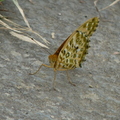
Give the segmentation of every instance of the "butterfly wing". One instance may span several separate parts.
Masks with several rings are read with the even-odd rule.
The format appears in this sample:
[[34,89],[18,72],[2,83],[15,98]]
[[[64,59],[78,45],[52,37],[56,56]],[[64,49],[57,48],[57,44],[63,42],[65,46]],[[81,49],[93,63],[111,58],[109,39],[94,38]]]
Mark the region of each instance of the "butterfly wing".
[[82,32],[85,33],[88,37],[89,39],[90,35],[91,37],[94,31],[95,33],[97,26],[98,28],[99,18],[95,17],[91,19],[90,19],[83,24],[77,28],[77,30]]
[[95,18],[90,19],[83,24],[74,31],[62,44],[54,54],[54,55],[58,55],[57,62],[55,66],[55,68],[59,70],[60,69],[72,69],[80,66],[81,62],[83,61],[85,56],[87,52],[87,50],[89,46],[89,38],[96,29],[96,28],[98,25],[99,19],[97,17],[93,17]]

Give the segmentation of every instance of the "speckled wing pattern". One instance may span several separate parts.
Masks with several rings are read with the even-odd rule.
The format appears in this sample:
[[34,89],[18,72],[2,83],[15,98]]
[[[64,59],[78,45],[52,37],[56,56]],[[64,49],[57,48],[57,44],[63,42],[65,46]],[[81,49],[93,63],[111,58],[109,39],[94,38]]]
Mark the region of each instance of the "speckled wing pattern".
[[95,18],[90,19],[83,24],[74,31],[63,43],[58,49],[55,53],[56,54],[58,54],[58,58],[55,66],[57,66],[54,68],[59,69],[73,69],[77,67],[81,66],[81,62],[85,60],[84,58],[87,53],[89,46],[89,42],[90,42],[89,38],[93,33],[96,29],[97,25],[98,27],[99,19],[97,17],[93,17]]

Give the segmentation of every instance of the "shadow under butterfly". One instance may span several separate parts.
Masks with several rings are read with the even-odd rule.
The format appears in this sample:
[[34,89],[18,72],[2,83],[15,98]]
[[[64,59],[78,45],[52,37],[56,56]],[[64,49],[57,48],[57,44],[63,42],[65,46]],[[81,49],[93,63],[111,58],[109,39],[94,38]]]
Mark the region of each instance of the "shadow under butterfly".
[[68,70],[78,68],[76,67],[81,67],[81,64],[84,60],[85,62],[85,55],[88,54],[88,48],[90,47],[89,44],[90,40],[89,39],[91,35],[95,32],[99,22],[99,18],[97,17],[95,17],[88,20],[80,26],[65,40],[53,55],[51,55],[47,58],[49,58],[50,66],[45,64],[40,65],[39,69],[35,72],[34,73],[30,73],[30,75],[33,75],[37,73],[40,69],[43,66],[47,67],[52,68],[54,69],[54,73],[53,88],[55,89],[56,72],[57,71],[66,71],[67,73],[67,77],[69,81],[69,83],[75,86],[75,84],[71,82],[70,78],[69,80]]

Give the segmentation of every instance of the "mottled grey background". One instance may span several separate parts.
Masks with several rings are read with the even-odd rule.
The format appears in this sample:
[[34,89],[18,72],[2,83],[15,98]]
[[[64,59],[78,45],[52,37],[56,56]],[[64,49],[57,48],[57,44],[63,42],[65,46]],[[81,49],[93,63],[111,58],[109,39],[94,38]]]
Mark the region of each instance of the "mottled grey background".
[[[120,52],[120,1],[117,4],[101,12],[103,18],[100,22],[99,26],[96,31],[91,38],[89,53],[86,58],[86,62],[82,64],[82,68],[78,68],[69,72],[71,79],[77,86],[75,87],[70,85],[67,80],[66,72],[58,72],[57,77],[56,84],[57,82],[56,88],[60,90],[58,91],[51,90],[52,86],[53,74],[53,70],[48,68],[43,67],[39,73],[32,76],[28,75],[31,71],[35,71],[42,63],[48,64],[49,63],[47,58],[49,54],[40,47],[34,44],[22,41],[10,35],[7,30],[0,30],[0,99],[0,120],[120,120],[120,55],[113,54],[116,52]],[[40,33],[43,37],[47,39],[51,44],[49,45],[51,54],[55,52],[55,51],[60,45],[77,27],[83,23],[88,19],[93,17],[98,16],[98,14],[95,8],[92,0],[33,0],[34,4],[32,4],[27,0],[19,0],[20,5],[23,9],[28,20],[32,28]],[[5,0],[1,6],[0,4],[0,9],[6,9],[9,11],[0,11],[1,14],[7,17],[11,20],[23,26],[26,26],[18,10],[13,3],[9,0]],[[99,0],[98,5],[97,3],[99,9],[105,7],[115,0]],[[52,39],[51,34],[53,31],[55,34],[55,39]],[[35,38],[38,39],[42,42],[41,38]]]

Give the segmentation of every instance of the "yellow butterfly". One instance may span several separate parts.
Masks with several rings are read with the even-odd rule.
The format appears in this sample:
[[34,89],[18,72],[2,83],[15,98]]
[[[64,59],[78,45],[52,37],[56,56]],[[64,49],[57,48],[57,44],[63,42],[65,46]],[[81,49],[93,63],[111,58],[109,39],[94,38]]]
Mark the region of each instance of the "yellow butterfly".
[[[99,18],[95,17],[93,18],[92,18],[87,21],[75,30],[61,45],[54,54],[49,56],[48,59],[49,57],[50,66],[46,65],[47,64],[42,64],[36,72],[31,74],[32,75],[37,73],[40,69],[43,66],[51,68],[55,69],[54,70],[54,77],[53,86],[55,89],[56,72],[57,71],[61,71],[73,69],[81,66],[81,62],[85,61],[85,56],[87,53],[88,48],[90,47],[89,44],[90,41],[89,38],[93,33],[96,29],[96,26],[97,28],[99,22]],[[76,85],[70,81],[69,76],[68,78],[69,81],[72,85]],[[68,72],[67,71],[67,76],[68,76]]]

